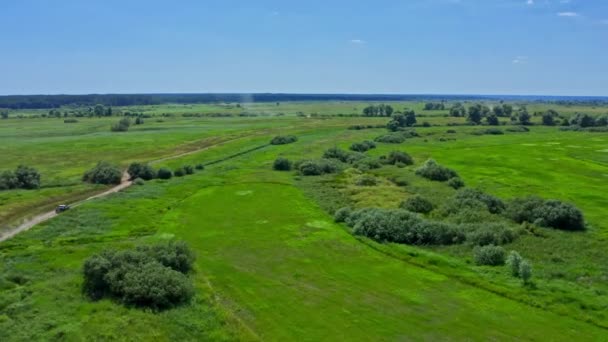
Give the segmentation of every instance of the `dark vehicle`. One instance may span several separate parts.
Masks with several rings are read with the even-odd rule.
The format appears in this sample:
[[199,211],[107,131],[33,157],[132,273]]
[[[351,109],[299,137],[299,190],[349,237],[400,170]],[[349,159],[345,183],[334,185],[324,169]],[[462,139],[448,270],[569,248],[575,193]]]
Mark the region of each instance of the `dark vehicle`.
[[56,213],[60,213],[70,209],[70,206],[68,205],[59,205],[55,210]]

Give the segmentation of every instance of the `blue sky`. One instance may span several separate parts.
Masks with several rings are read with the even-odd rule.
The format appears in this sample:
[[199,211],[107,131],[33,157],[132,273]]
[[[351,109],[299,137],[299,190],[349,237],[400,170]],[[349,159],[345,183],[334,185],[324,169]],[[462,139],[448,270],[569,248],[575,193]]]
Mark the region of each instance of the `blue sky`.
[[199,92],[383,93],[454,94],[608,95],[608,0],[453,0],[351,1],[313,0],[302,1],[88,0],[0,0],[0,94]]

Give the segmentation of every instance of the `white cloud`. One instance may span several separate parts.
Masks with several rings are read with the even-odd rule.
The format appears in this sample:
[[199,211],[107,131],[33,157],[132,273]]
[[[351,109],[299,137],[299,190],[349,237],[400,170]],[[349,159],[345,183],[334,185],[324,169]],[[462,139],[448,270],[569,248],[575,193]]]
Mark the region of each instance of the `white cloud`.
[[527,5],[534,5],[534,0],[527,0]]
[[561,17],[578,17],[579,15],[578,13],[574,12],[560,12],[556,14]]
[[526,64],[528,61],[528,57],[526,56],[516,56],[512,61],[513,64]]
[[359,39],[352,39],[351,38],[350,43],[354,44],[361,45],[366,43],[366,41]]

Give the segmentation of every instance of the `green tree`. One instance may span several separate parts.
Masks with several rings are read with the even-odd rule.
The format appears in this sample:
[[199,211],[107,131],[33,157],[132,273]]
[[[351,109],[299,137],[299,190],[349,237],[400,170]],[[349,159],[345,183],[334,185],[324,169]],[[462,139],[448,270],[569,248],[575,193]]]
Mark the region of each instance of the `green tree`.
[[525,260],[524,260],[520,263],[519,268],[519,275],[525,284],[528,284],[532,276],[532,268],[530,264]]
[[496,114],[493,114],[486,117],[486,120],[489,126],[490,125],[496,126],[500,124],[499,120]]
[[105,112],[103,105],[99,104],[98,104],[94,107],[93,112],[95,116],[103,116]]
[[9,112],[6,110],[2,110],[4,111],[0,111],[0,117],[3,119],[8,119],[9,115]]
[[518,120],[521,125],[530,125],[531,122],[530,121],[531,117],[526,108],[524,107],[523,107],[518,110]]
[[482,119],[482,108],[480,104],[475,104],[477,105],[470,106],[468,109],[468,113],[467,120],[472,123],[476,124],[480,124]]
[[414,125],[417,121],[415,112],[413,110],[409,110],[404,112],[405,118],[405,126],[410,127]]
[[37,170],[31,167],[21,165],[17,167],[17,168],[14,174],[17,179],[19,188],[28,189],[36,189],[40,187],[40,175]]

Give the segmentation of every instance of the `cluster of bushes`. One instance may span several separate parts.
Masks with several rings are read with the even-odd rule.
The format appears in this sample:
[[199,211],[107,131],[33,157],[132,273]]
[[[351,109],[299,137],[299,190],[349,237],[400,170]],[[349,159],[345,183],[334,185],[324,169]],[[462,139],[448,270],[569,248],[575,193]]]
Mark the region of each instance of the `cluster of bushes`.
[[520,278],[523,280],[524,284],[528,283],[532,275],[532,268],[530,264],[527,260],[523,259],[519,253],[515,251],[511,251],[506,259],[506,263],[510,270],[512,276]]
[[297,137],[292,135],[288,135],[286,136],[277,136],[272,139],[270,143],[270,144],[275,145],[280,145],[293,143],[297,141]]
[[121,184],[122,174],[121,169],[117,165],[104,161],[99,161],[95,167],[87,171],[83,176],[83,181],[96,184]]
[[128,118],[123,118],[111,126],[111,131],[114,132],[127,132],[131,124],[131,120]]
[[487,129],[486,129],[481,132],[482,134],[491,135],[503,135],[504,133],[503,131],[497,128],[489,128]]
[[381,105],[372,105],[368,106],[363,109],[363,115],[366,116],[370,117],[375,116],[382,116],[389,117],[393,114],[394,110],[392,106],[383,104],[379,104]]
[[517,198],[510,201],[506,213],[509,218],[518,223],[528,222],[541,226],[564,230],[585,230],[585,223],[583,213],[572,204],[562,202],[554,199],[546,200],[533,196],[522,198]]
[[356,179],[355,184],[358,186],[374,186],[378,184],[379,182],[377,178],[371,175],[365,174],[360,176]]
[[14,171],[7,170],[0,173],[0,190],[21,189],[36,189],[40,187],[40,175],[38,171],[34,168],[23,165],[19,165]]
[[400,151],[391,151],[388,156],[384,156],[380,157],[380,161],[385,164],[391,165],[395,165],[400,167],[414,164],[414,160],[408,153]]
[[429,159],[420,167],[416,170],[416,174],[430,180],[437,181],[447,181],[453,178],[458,177],[458,174],[453,170],[449,168],[442,166],[432,159]]
[[83,292],[92,299],[111,298],[128,305],[151,308],[156,310],[166,309],[189,301],[194,296],[194,289],[187,275],[192,269],[195,258],[193,253],[185,243],[172,241],[150,246],[141,246],[131,250],[118,251],[114,250],[106,250],[87,259],[84,264],[83,271],[84,278]]
[[295,163],[294,166],[302,175],[307,176],[315,176],[319,175],[335,173],[341,170],[344,166],[337,160],[333,159],[321,158],[322,159],[306,160],[302,160]]
[[492,244],[497,245],[512,242],[516,237],[516,233],[504,224],[488,224],[484,225],[474,224],[458,224],[428,220],[413,212],[402,209],[390,209],[366,208],[353,211],[349,208],[343,208],[336,211],[334,217],[337,222],[343,222],[352,228],[353,234],[367,237],[379,242],[390,242],[417,245],[444,245],[459,244],[467,241],[473,245],[483,246]]
[[400,207],[411,212],[426,214],[432,211],[434,207],[432,203],[424,197],[418,195],[409,198],[405,201],[401,203]]
[[70,118],[68,119],[64,119],[64,123],[77,123],[78,121],[78,120],[74,118]]
[[577,113],[566,122],[561,123],[565,126],[567,125],[576,126],[584,128],[591,127],[604,127],[608,125],[608,116],[603,116],[596,118],[587,114],[581,113]]
[[403,143],[407,139],[408,139],[420,136],[415,130],[411,129],[402,131],[394,132],[379,136],[374,139],[375,142],[386,143],[391,143],[396,144]]
[[515,126],[506,128],[506,131],[516,133],[522,133],[529,132],[530,130],[529,128],[522,125],[519,125]]
[[425,103],[424,108],[423,110],[427,111],[432,110],[445,110],[445,104],[441,102],[439,103]]
[[350,147],[350,150],[357,152],[363,152],[361,153],[368,151],[368,150],[376,148],[376,144],[372,141],[366,141],[368,140],[361,142],[357,143],[353,143]]
[[403,114],[399,113],[394,115],[387,125],[387,129],[394,132],[397,131],[402,130],[406,127],[410,127],[417,123],[416,117],[416,113],[412,110],[403,112]]

